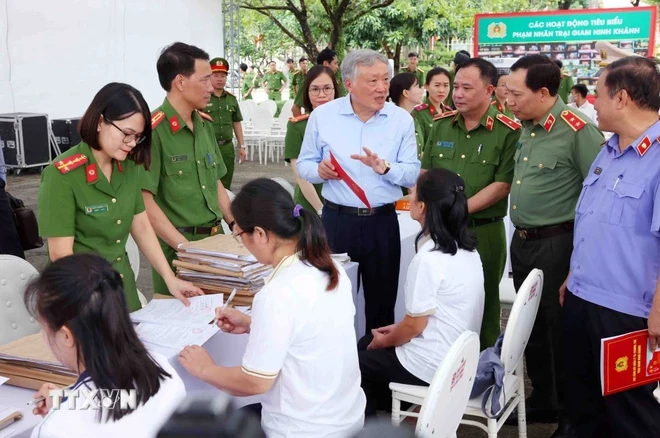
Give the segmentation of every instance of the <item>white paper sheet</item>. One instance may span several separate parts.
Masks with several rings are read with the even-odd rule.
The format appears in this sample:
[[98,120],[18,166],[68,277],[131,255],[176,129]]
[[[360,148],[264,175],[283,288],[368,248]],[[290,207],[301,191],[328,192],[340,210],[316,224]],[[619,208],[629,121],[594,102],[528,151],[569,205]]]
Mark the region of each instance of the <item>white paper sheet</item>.
[[150,301],[148,305],[139,310],[132,313],[131,318],[134,322],[147,323],[171,326],[180,326],[196,328],[206,328],[208,324],[215,316],[215,308],[223,306],[223,294],[214,294],[189,298],[190,306],[186,307],[178,299],[158,299]]
[[2,385],[9,380],[9,378],[2,376],[0,376],[0,386]]
[[141,323],[135,328],[138,335],[143,342],[179,350],[188,345],[197,345],[201,346],[215,334],[219,331],[216,325],[209,325],[207,320],[207,327],[203,328],[199,328],[178,326],[173,326],[145,323]]

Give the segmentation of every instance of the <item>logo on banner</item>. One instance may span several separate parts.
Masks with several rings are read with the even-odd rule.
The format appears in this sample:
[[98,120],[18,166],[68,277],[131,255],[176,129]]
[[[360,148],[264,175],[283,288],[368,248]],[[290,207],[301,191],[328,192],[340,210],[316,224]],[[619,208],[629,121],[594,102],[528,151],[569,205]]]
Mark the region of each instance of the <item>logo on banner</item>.
[[502,38],[506,37],[506,24],[502,22],[496,23],[489,23],[488,27],[487,34],[489,38]]

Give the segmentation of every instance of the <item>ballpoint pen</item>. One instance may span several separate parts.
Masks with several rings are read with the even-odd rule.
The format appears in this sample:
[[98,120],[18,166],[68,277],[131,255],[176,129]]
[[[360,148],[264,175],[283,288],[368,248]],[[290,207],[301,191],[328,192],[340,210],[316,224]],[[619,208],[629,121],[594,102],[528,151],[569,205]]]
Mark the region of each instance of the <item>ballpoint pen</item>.
[[[235,297],[237,290],[238,289],[234,288],[230,295],[228,299],[225,303],[222,308],[222,310],[225,310],[233,299]],[[208,324],[212,325],[216,325],[218,320],[218,318],[216,317]]]
[[[47,399],[45,398],[47,397],[42,396],[27,402],[28,407],[30,405],[36,404],[35,405]],[[62,391],[64,391],[68,389],[71,389],[73,385],[70,385],[59,389]]]
[[480,155],[482,148],[482,144],[479,144],[478,149],[478,155]]

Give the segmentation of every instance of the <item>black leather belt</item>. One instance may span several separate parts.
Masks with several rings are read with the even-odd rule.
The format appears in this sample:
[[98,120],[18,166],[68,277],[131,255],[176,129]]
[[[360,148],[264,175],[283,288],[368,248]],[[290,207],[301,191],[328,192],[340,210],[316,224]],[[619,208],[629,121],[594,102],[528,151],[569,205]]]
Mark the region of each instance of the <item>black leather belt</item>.
[[528,240],[533,240],[552,237],[574,231],[574,221],[569,221],[559,224],[533,228],[524,228],[516,227],[516,232],[521,239]]
[[363,208],[343,206],[332,202],[325,199],[325,206],[331,210],[337,211],[338,213],[342,214],[358,216],[374,216],[388,213],[395,212],[395,204],[387,204],[377,207],[371,208]]
[[232,142],[232,139],[228,139],[230,140],[219,140],[217,141],[218,145],[224,145]]
[[494,217],[492,218],[485,218],[469,219],[468,222],[468,226],[472,228],[490,224],[502,221],[503,217]]
[[213,226],[187,227],[182,227],[176,228],[179,232],[183,233],[202,234],[211,236],[216,234],[222,230],[220,222]]

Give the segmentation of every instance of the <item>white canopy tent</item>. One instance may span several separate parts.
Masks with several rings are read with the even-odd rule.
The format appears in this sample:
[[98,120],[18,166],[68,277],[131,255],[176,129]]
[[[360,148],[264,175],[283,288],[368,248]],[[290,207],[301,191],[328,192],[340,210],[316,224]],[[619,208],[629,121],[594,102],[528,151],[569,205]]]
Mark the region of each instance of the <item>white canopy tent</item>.
[[177,40],[198,46],[214,57],[223,55],[222,2],[217,0],[0,0],[0,113],[15,112],[29,112],[48,113],[51,118],[80,117],[96,92],[105,84],[111,82],[127,82],[143,93],[152,110],[161,104],[165,94],[159,84],[156,69],[156,61],[163,47]]

